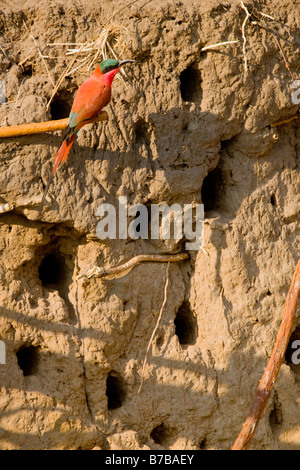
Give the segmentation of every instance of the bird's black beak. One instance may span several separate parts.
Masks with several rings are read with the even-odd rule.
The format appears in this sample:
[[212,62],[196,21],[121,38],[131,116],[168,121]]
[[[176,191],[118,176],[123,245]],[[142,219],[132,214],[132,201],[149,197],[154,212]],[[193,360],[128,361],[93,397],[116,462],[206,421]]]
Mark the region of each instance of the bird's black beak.
[[118,67],[120,67],[128,63],[134,63],[137,61],[128,59],[127,60],[123,60],[118,62]]

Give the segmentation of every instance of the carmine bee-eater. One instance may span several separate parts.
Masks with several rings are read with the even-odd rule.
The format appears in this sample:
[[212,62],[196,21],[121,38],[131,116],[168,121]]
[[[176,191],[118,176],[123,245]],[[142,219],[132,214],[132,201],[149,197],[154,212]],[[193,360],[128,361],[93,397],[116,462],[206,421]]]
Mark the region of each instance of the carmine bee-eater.
[[125,60],[119,61],[115,59],[108,59],[101,62],[95,71],[78,89],[76,93],[69,117],[67,132],[61,146],[56,154],[51,177],[46,186],[41,203],[40,209],[42,209],[48,190],[54,174],[60,162],[64,162],[66,159],[78,132],[83,126],[91,122],[102,110],[110,101],[111,97],[111,86],[115,76],[123,65],[134,62],[134,60]]

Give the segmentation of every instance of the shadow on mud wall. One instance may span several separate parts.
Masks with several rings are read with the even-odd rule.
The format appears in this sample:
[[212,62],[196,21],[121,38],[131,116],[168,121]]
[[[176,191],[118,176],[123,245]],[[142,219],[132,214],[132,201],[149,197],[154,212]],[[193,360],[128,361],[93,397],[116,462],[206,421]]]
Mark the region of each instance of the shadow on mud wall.
[[[61,334],[68,338],[69,352],[66,356],[46,349],[48,344],[35,342],[27,347],[38,348],[37,354],[27,356],[21,365],[17,356],[21,349],[15,350],[16,346],[11,339],[3,338],[7,345],[7,364],[1,367],[1,383],[4,390],[9,388],[12,406],[0,413],[0,439],[5,442],[4,447],[13,448],[20,445],[22,449],[53,448],[64,448],[64,441],[73,448],[92,448],[96,445],[105,445],[103,435],[107,425],[99,417],[99,409],[94,409],[94,400],[89,401],[89,388],[92,382],[98,382],[98,391],[99,401],[106,404],[106,419],[111,426],[115,419],[121,420],[125,413],[129,417],[134,407],[136,411],[144,402],[143,392],[138,394],[139,381],[128,384],[123,377],[122,367],[118,372],[108,373],[107,368],[101,369],[101,364],[94,364],[78,354],[80,346],[78,342],[86,338],[103,339],[103,333],[92,328],[80,330],[75,327],[34,319],[34,327],[44,334],[53,333],[58,339]],[[212,413],[218,423],[221,412],[224,429],[226,428],[226,414],[232,428],[232,416],[246,417],[255,391],[265,366],[266,359],[256,355],[254,350],[246,355],[238,351],[233,351],[226,369],[219,370],[216,365],[212,368],[199,357],[198,364],[149,355],[148,362],[155,366],[151,384],[153,401],[158,400],[157,412],[150,423],[144,423],[143,439],[145,443],[153,441],[166,449],[175,443],[178,437],[194,435],[199,438],[199,449],[214,447],[221,436],[213,436],[211,427],[201,424],[202,420],[206,423],[205,416]],[[160,384],[157,373],[161,367],[173,373],[182,369],[195,375],[195,366],[197,367],[199,381],[207,383],[212,382],[214,392],[205,393],[196,392],[184,385]],[[181,395],[183,407],[186,402],[190,404],[186,419],[186,427],[175,428],[174,421],[175,416],[169,416],[159,424],[162,408],[168,409],[169,398],[174,394]],[[11,432],[9,422],[14,423],[14,415],[19,412],[33,414],[30,434],[18,424],[19,432]],[[3,309],[2,314],[8,322],[21,323],[32,327],[32,318]],[[272,434],[280,432],[283,416],[281,420],[273,414],[280,408],[280,396],[268,416]],[[76,430],[66,425],[70,420],[84,422],[88,429],[81,441]],[[246,373],[249,383],[249,394],[241,397],[239,391],[240,381]],[[24,391],[23,406],[20,406],[20,396],[15,397],[19,404],[17,410],[13,405],[14,400],[12,390]],[[230,448],[234,441],[234,436],[227,437],[223,429],[219,430],[225,440],[224,448]],[[65,382],[74,390],[74,386],[77,380],[77,396],[71,398],[69,388]],[[35,429],[37,412],[44,425]],[[234,427],[237,435],[243,423],[237,420]],[[69,370],[74,370],[74,384],[69,382]],[[33,397],[37,393],[35,401],[31,407],[28,401],[29,395]],[[39,400],[46,400],[52,404],[39,406]],[[223,389],[222,396],[217,395],[219,386]],[[296,449],[297,445],[288,445],[289,449]],[[203,430],[206,430],[204,446],[203,441]],[[144,385],[148,389],[150,385],[147,380]],[[98,370],[101,380],[96,379]],[[136,359],[131,355],[127,360]],[[131,422],[133,430],[136,422]],[[249,354],[252,358],[249,366]],[[118,378],[112,381],[109,377]],[[241,402],[244,409],[241,413]],[[47,378],[51,373],[51,381]],[[113,403],[108,414],[108,408]],[[204,408],[209,404],[209,410]],[[194,420],[200,410],[200,415]],[[240,401],[235,398],[240,396]],[[28,363],[34,360],[34,364]],[[224,395],[224,387],[227,391]]]

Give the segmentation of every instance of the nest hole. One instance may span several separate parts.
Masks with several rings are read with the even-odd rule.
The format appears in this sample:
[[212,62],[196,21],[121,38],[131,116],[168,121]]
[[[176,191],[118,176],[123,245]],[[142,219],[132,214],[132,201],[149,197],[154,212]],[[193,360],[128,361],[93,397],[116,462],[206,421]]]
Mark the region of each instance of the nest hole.
[[220,206],[220,194],[223,183],[221,170],[217,166],[213,171],[209,172],[207,176],[204,178],[201,190],[202,203],[204,204],[204,211],[206,212],[218,209]]
[[174,434],[174,430],[171,429],[166,426],[165,423],[161,423],[161,424],[157,426],[151,431],[150,436],[156,444],[160,445],[164,447],[168,446],[169,443],[170,445],[170,439],[173,440]]
[[175,327],[175,333],[179,339],[179,343],[183,346],[194,345],[196,341],[197,337],[197,322],[196,318],[194,314],[190,308],[189,302],[183,302],[178,310],[174,321]]
[[270,198],[270,202],[273,207],[276,207],[277,205],[277,200],[275,194],[273,193]]
[[199,441],[199,448],[200,450],[204,450],[207,446],[207,442],[205,437]]
[[29,376],[35,374],[37,370],[39,358],[38,350],[39,348],[32,345],[29,346],[23,346],[16,352],[18,365],[23,372],[24,377],[25,376]]
[[156,341],[156,346],[159,348],[164,344],[165,336],[163,332],[157,336]]
[[178,433],[176,429],[168,426],[164,423],[159,424],[159,425],[152,429],[150,436],[156,444],[168,449],[176,440],[178,435]]
[[135,140],[137,144],[146,143],[148,146],[150,143],[150,134],[149,127],[148,123],[145,120],[141,119],[136,123],[135,130]]
[[56,97],[54,97],[50,105],[50,113],[53,120],[57,120],[67,118],[69,115],[71,110],[73,99],[73,94],[66,90],[62,90]]
[[114,372],[110,372],[107,378],[106,385],[106,393],[108,401],[108,410],[112,410],[120,408],[123,404],[126,398],[126,388],[125,383],[121,376]]
[[202,89],[201,85],[202,83],[201,74],[194,63],[182,71],[180,75],[180,90],[183,101],[190,102],[199,103],[202,99]]
[[281,407],[277,407],[277,406],[275,403],[274,406],[270,413],[269,418],[269,423],[272,430],[274,431],[277,427],[279,425],[282,423],[282,412]]
[[[76,312],[74,306],[69,298],[70,285],[72,281],[72,260],[69,256],[62,254],[59,247],[54,244],[54,245],[42,249],[48,251],[42,253],[43,257],[38,268],[38,276],[43,287],[52,290],[58,291],[60,297],[65,303],[69,313],[69,322],[77,322]],[[40,260],[41,255],[40,251],[38,255]]]
[[64,281],[66,273],[66,269],[65,260],[63,256],[55,252],[53,252],[46,255],[43,259],[40,265],[39,270],[39,277],[42,283],[42,285],[48,288],[56,288]]
[[33,74],[33,65],[30,63],[25,63],[22,67],[23,72],[22,73],[23,76],[26,77],[31,77]]
[[281,403],[279,401],[277,392],[275,391],[274,395],[273,406],[273,407],[269,415],[269,423],[271,428],[273,432],[276,431],[277,427],[281,424],[283,420],[282,409]]

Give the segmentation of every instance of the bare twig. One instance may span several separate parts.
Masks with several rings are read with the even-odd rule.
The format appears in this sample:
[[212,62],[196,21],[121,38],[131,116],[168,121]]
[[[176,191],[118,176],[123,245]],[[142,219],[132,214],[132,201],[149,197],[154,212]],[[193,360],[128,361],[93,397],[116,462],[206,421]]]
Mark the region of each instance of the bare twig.
[[47,105],[46,109],[48,110],[52,101],[60,86],[62,82],[68,73],[71,69],[76,60],[76,58],[79,53],[83,48],[84,46],[82,45],[77,54],[69,64],[64,70],[61,74],[54,88],[54,90],[47,104]]
[[23,78],[23,79],[19,87],[19,88],[15,102],[15,106],[17,106],[18,101],[20,94],[22,86],[25,80],[25,78]]
[[26,62],[30,57],[31,59],[32,53],[33,46],[32,46],[29,52],[29,53],[26,58],[22,60],[22,61],[18,63],[18,66],[22,67]]
[[200,51],[201,52],[208,50],[213,49],[220,46],[231,44],[237,43],[240,41],[236,40],[231,40],[233,41],[227,41],[210,45],[208,46],[203,47]]
[[7,124],[7,115],[3,117],[1,122],[0,123],[0,129],[1,127],[2,126],[6,126]]
[[[54,82],[50,74],[50,72],[46,62],[42,53],[41,52],[39,47],[35,39],[31,34],[30,36],[32,40],[33,40],[35,44],[39,54],[41,58],[46,70],[52,84],[54,88],[55,86]],[[28,26],[25,23],[26,27]]]
[[283,120],[275,122],[276,123],[271,124],[272,129],[274,127],[275,127],[288,123],[294,120],[299,118],[299,115],[295,115],[293,116],[292,116]]
[[4,56],[9,60],[10,60],[8,56],[0,44],[0,49]]
[[208,251],[201,246],[200,245],[200,249],[208,256],[210,256]]
[[282,320],[272,354],[266,367],[247,418],[240,433],[231,450],[246,450],[264,411],[275,382],[281,365],[284,359],[289,340],[293,329],[297,306],[300,295],[300,260],[299,258],[293,277],[289,291],[287,296]]
[[176,254],[172,254],[158,255],[160,254],[152,255],[150,254],[138,255],[132,258],[127,262],[119,266],[115,267],[111,267],[105,268],[96,266],[92,268],[85,273],[78,276],[78,279],[84,278],[89,279],[93,277],[101,278],[102,277],[113,275],[113,276],[122,274],[124,275],[135,266],[143,262],[178,262],[189,259],[189,254],[185,252]]
[[251,15],[248,10],[244,3],[244,1],[242,0],[241,2],[241,6],[244,10],[246,12],[246,16],[243,22],[242,27],[243,46],[244,64],[245,70],[247,73],[248,69],[248,65],[246,51],[246,47],[247,41],[245,32],[245,28],[248,21]]
[[269,15],[263,13],[259,11],[257,12],[264,17],[265,17],[274,21],[275,21],[277,20],[273,17]]
[[[65,119],[36,123],[25,124],[16,126],[0,127],[0,138],[17,137],[17,136],[28,135],[50,132],[66,129],[68,124],[69,118],[65,118]],[[107,120],[108,117],[106,112],[102,111],[95,119],[89,122],[98,122],[102,121]]]
[[295,80],[293,75],[291,71],[284,53],[279,41],[278,40],[275,34],[271,31],[270,31],[282,56],[285,63],[285,65],[293,81]]
[[[245,30],[246,25],[248,21],[251,16],[253,19],[253,15],[249,12],[243,0],[241,2],[241,6],[244,10],[246,12],[246,16],[243,22],[242,27],[243,47],[244,63],[245,71],[249,70],[248,69],[248,64],[246,52],[246,48],[247,40]],[[258,21],[252,21],[252,24],[264,29],[270,32],[273,37],[276,44],[283,58],[286,67],[293,81],[295,80],[293,75],[290,69],[289,65],[279,41],[274,33],[271,29],[266,26],[262,25],[256,14],[255,16]],[[274,17],[258,11],[257,10],[257,14],[261,15],[264,19],[267,25],[267,20],[277,21]]]
[[[267,31],[271,34],[276,44],[276,45],[280,52],[284,61],[286,67],[293,81],[294,81],[294,77],[291,71],[283,50],[278,38],[277,38],[275,33],[269,28],[267,19],[268,20],[277,21],[275,18],[269,15],[263,13],[257,10],[257,13],[261,15],[263,17],[264,21],[265,24],[262,24],[259,20],[257,21],[252,21],[253,26],[254,24]],[[281,37],[281,39],[283,39],[284,40],[285,39]]]
[[141,390],[143,385],[145,368],[147,363],[148,354],[159,325],[162,315],[164,309],[167,301],[167,292],[169,281],[169,270],[170,262],[168,262],[166,272],[166,280],[164,290],[164,297],[163,301],[157,320],[156,324],[149,341],[146,351],[141,374],[141,383],[138,392],[139,394]]
[[125,9],[134,4],[138,2],[140,0],[134,0],[132,1],[127,4],[123,6],[111,15],[112,16],[108,18],[108,20],[103,24],[105,25],[109,23],[115,16]]

